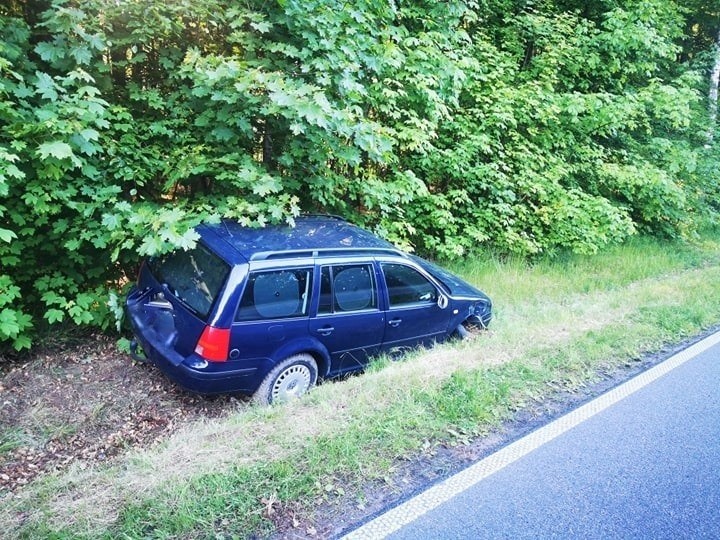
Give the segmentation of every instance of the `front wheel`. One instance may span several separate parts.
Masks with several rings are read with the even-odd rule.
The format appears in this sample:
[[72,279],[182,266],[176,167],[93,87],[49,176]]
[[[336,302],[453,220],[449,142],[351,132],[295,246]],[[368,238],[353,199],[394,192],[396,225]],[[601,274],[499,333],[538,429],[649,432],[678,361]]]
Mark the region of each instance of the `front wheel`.
[[458,326],[453,333],[454,337],[461,340],[465,340],[472,339],[478,336],[485,328],[481,325],[474,322],[470,320],[466,320]]
[[286,402],[298,398],[303,395],[315,385],[318,371],[317,364],[313,357],[308,354],[298,354],[287,358],[279,363],[270,371],[253,396],[254,401],[260,404],[266,405]]

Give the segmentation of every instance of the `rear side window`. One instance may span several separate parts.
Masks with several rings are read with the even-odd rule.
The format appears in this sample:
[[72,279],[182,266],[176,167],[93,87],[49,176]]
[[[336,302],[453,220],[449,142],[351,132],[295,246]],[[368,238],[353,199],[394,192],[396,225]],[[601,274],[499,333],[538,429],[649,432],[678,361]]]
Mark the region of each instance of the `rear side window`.
[[377,309],[377,296],[373,270],[371,265],[339,265],[322,267],[321,280],[320,302],[318,312],[321,314],[358,311],[372,309]]
[[159,257],[149,259],[148,264],[151,272],[159,282],[167,285],[173,295],[190,308],[199,316],[206,319],[215,300],[230,270],[229,265],[205,247],[199,244],[196,248],[186,251],[178,251]]
[[312,281],[312,271],[308,269],[291,269],[283,270],[250,273],[236,316],[236,321],[242,321],[307,316],[310,296],[310,288]]

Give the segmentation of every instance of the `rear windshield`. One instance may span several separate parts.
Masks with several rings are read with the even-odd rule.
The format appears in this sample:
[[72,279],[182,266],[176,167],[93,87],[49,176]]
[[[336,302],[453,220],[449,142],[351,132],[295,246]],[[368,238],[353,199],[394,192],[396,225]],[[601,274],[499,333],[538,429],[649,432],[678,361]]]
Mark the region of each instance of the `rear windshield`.
[[159,257],[151,258],[148,263],[151,272],[159,282],[167,285],[173,295],[190,308],[199,316],[206,319],[217,296],[229,272],[229,265],[201,244],[194,249],[186,251],[178,251]]

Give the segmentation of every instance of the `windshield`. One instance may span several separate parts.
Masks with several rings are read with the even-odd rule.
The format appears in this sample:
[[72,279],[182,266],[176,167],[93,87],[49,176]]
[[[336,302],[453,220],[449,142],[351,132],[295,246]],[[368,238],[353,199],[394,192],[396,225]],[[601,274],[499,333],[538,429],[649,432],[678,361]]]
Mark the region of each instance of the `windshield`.
[[451,295],[463,296],[467,295],[474,296],[485,296],[482,292],[459,277],[445,269],[435,264],[414,255],[410,255],[410,257],[443,284],[447,288]]
[[202,245],[198,245],[195,249],[184,251],[177,251],[160,257],[152,258],[148,262],[151,272],[160,283],[167,285],[171,293],[205,320],[229,272],[229,266],[221,259]]

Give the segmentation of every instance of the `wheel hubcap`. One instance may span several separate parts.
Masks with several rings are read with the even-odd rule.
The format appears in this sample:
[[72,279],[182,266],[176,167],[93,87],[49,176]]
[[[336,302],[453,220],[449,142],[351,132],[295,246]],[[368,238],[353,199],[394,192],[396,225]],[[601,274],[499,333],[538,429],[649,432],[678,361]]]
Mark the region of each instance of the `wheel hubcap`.
[[311,373],[308,367],[301,365],[294,365],[281,372],[274,384],[271,391],[272,401],[276,403],[287,401],[301,396],[309,389],[311,380]]

